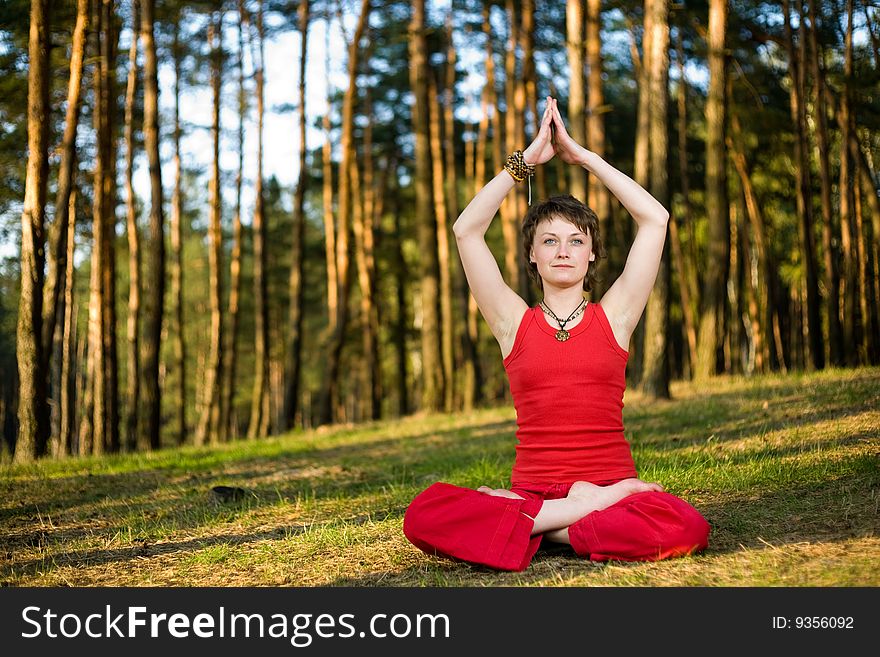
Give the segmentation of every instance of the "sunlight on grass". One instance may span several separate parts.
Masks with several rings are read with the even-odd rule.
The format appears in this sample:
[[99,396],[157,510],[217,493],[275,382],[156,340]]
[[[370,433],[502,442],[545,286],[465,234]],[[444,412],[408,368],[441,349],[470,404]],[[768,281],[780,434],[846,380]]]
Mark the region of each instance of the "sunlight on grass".
[[[267,440],[165,450],[154,453],[41,462],[24,466],[0,465],[0,584],[24,586],[260,586],[265,585],[328,586],[821,586],[880,585],[880,537],[880,367],[804,374],[719,378],[704,386],[675,381],[672,401],[654,401],[628,390],[623,418],[640,475],[695,504],[713,525],[709,551],[701,555],[658,563],[593,563],[581,561],[563,547],[541,552],[524,573],[502,573],[425,555],[408,543],[402,533],[403,511],[416,494],[437,480],[467,486],[508,487],[515,442],[515,411],[508,406],[447,415],[422,415],[355,426],[338,426],[290,433]],[[210,491],[217,485],[242,487],[248,495],[239,502],[223,504]]]

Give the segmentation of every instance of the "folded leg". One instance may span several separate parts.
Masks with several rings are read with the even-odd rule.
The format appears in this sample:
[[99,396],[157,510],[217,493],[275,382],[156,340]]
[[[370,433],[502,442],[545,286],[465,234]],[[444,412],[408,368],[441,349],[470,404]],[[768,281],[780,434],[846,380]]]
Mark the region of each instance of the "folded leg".
[[503,570],[523,570],[528,566],[541,541],[541,535],[531,536],[533,521],[544,501],[535,494],[521,493],[527,499],[515,499],[490,495],[445,483],[436,483],[418,495],[409,506],[405,514],[403,530],[406,536],[415,546],[429,554],[435,554]]
[[594,560],[654,561],[701,551],[707,547],[710,525],[695,508],[685,501],[668,493],[651,491],[634,494],[603,510],[591,513],[568,528],[568,536],[572,547],[578,555]]

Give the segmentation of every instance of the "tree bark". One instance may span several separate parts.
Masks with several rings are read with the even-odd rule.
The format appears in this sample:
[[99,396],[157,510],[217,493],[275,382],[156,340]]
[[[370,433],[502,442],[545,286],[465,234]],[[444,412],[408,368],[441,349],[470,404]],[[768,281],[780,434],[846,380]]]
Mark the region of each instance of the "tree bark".
[[64,314],[63,299],[61,292],[65,285],[63,274],[66,270],[67,239],[71,190],[73,186],[74,166],[76,159],[76,145],[81,107],[81,97],[84,53],[89,24],[89,0],[77,0],[76,18],[71,42],[69,75],[65,124],[61,147],[61,160],[58,172],[55,205],[55,218],[49,231],[50,256],[48,260],[48,269],[44,285],[42,330],[43,370],[48,372],[57,317]]
[[[634,152],[633,179],[646,189],[650,188],[650,144],[651,106],[650,98],[652,41],[654,34],[652,23],[654,17],[653,4],[654,0],[644,0],[644,11],[641,61],[637,60],[636,69],[636,76],[638,91],[638,100]],[[629,366],[627,370],[627,377],[635,384],[640,384],[644,365],[643,358],[645,338],[645,322],[641,319],[637,324],[631,339]],[[634,56],[638,58],[638,50],[634,47]],[[612,258],[617,264],[618,258]]]
[[799,12],[800,32],[798,40],[798,51],[795,50],[794,36],[790,20],[790,0],[783,0],[784,23],[791,81],[790,92],[791,117],[795,131],[794,152],[794,163],[796,182],[796,201],[802,262],[805,280],[808,342],[805,342],[807,361],[812,369],[822,369],[824,365],[824,346],[819,312],[818,287],[812,231],[813,222],[811,180],[806,138],[806,115],[804,101],[805,36],[803,22],[803,12]]
[[209,352],[205,376],[204,405],[200,424],[195,439],[197,445],[219,442],[220,410],[219,384],[222,380],[222,360],[223,328],[221,302],[222,298],[222,279],[220,273],[222,265],[222,201],[219,158],[220,150],[220,114],[222,79],[222,13],[215,9],[208,30],[208,38],[211,51],[211,79],[213,92],[212,135],[213,146],[212,169],[209,191],[209,224],[208,228],[209,294],[211,315]]
[[[508,153],[525,148],[526,144],[520,144],[520,133],[518,115],[520,109],[517,105],[517,90],[519,78],[516,72],[516,47],[518,39],[518,19],[517,4],[510,0],[506,0],[506,15],[508,26],[508,35],[504,55],[504,89],[505,103],[504,126],[504,150]],[[509,287],[521,294],[522,286],[519,227],[522,217],[520,210],[520,190],[516,189],[505,198],[500,207],[501,226],[504,243],[504,264],[505,278]]]
[[365,91],[365,113],[368,119],[364,134],[363,247],[365,270],[368,274],[370,302],[366,315],[369,327],[364,345],[369,347],[373,355],[368,360],[370,376],[369,395],[369,418],[378,419],[382,417],[382,401],[384,394],[384,385],[382,373],[382,345],[380,339],[380,313],[381,307],[377,302],[378,274],[376,260],[377,243],[376,236],[376,228],[381,218],[385,194],[376,194],[373,149],[373,111],[370,91],[368,87]]
[[705,379],[718,372],[718,359],[723,333],[724,301],[728,274],[729,250],[729,209],[726,190],[725,107],[726,72],[725,39],[728,6],[726,0],[710,0],[708,45],[710,78],[706,109],[707,136],[706,151],[706,200],[709,229],[709,248],[702,297],[700,324],[698,334],[698,357],[694,373],[697,379]]
[[299,171],[294,201],[293,216],[293,236],[292,257],[289,281],[289,303],[287,357],[285,376],[284,426],[288,429],[294,429],[299,408],[300,380],[302,364],[304,284],[305,208],[305,196],[309,179],[307,167],[306,120],[306,72],[310,0],[301,0],[299,9],[298,18],[301,35],[299,78],[298,90],[299,94]]
[[32,0],[30,13],[28,87],[28,154],[22,222],[21,249],[21,287],[17,327],[16,350],[19,378],[19,401],[18,408],[19,430],[14,457],[15,462],[27,462],[43,455],[47,447],[48,433],[46,406],[46,377],[40,366],[43,361],[41,340],[42,318],[45,208],[47,189],[48,159],[47,149],[49,108],[48,104],[50,29],[49,5],[45,0]]
[[144,428],[138,432],[139,447],[143,449],[154,449],[160,447],[161,411],[161,392],[159,382],[159,358],[164,307],[165,276],[164,222],[163,199],[159,146],[157,57],[153,31],[155,0],[142,0],[141,35],[144,51],[144,129],[145,149],[148,156],[151,186],[151,197],[149,221],[150,244],[145,291],[152,304],[145,316],[143,363],[144,384],[143,388]]
[[173,356],[178,375],[178,384],[174,402],[174,410],[176,442],[179,446],[184,443],[187,435],[186,410],[187,388],[186,346],[184,336],[183,255],[183,199],[181,153],[180,149],[181,135],[180,106],[181,58],[178,24],[174,29],[173,53],[175,74],[174,97],[174,131],[173,135],[174,149],[173,163],[174,175],[174,187],[172,196],[170,226],[171,240],[171,297],[173,301],[175,315],[174,319]]
[[[586,94],[584,70],[585,65],[584,32],[585,4],[583,0],[566,0],[566,47],[570,73],[568,108],[568,131],[575,142],[591,147],[587,141],[584,105]],[[569,167],[569,193],[584,203],[588,203],[586,172],[582,167]]]
[[109,200],[106,187],[107,176],[105,170],[109,165],[106,144],[109,114],[106,70],[108,66],[106,43],[108,37],[105,13],[101,2],[95,5],[95,37],[97,57],[93,74],[94,99],[93,123],[96,136],[95,162],[93,174],[93,239],[91,265],[93,272],[91,277],[90,302],[89,350],[94,363],[91,381],[93,392],[91,454],[102,455],[107,445],[107,355],[105,337],[107,318],[106,290],[104,286],[108,252],[106,246],[108,225],[106,207]]
[[407,301],[408,283],[411,279],[402,250],[402,228],[400,204],[400,192],[397,173],[397,162],[393,158],[388,170],[394,174],[389,176],[389,195],[392,200],[391,212],[393,219],[393,251],[395,263],[393,268],[396,312],[394,327],[394,341],[396,356],[397,374],[396,378],[399,416],[406,416],[410,410],[410,396],[407,340],[408,336],[409,317]]
[[248,434],[249,439],[261,438],[268,435],[269,425],[269,328],[267,282],[267,233],[264,208],[265,203],[263,187],[263,134],[264,112],[264,47],[263,4],[260,0],[256,16],[257,38],[257,53],[254,53],[257,109],[257,171],[255,183],[255,204],[253,220],[254,280],[255,369]]
[[[601,157],[605,159],[605,127],[604,118],[608,108],[605,103],[602,75],[603,71],[603,61],[601,55],[601,0],[588,0],[586,16],[586,56],[588,88],[587,127],[587,147]],[[596,177],[591,175],[588,180],[588,205],[595,211],[599,221],[599,232],[606,240],[609,235],[610,207],[610,198],[608,190]],[[606,280],[601,279],[595,285],[591,297],[599,300],[608,286]]]
[[[649,92],[651,97],[650,120],[650,193],[666,208],[669,204],[668,175],[667,176],[669,32],[667,0],[654,0],[651,4],[652,17],[651,22],[652,36],[650,40],[651,47]],[[669,364],[667,338],[669,331],[669,286],[671,273],[669,265],[669,250],[665,242],[655,285],[648,301],[645,316],[645,340],[643,356],[642,390],[650,396],[657,398],[669,398]]]
[[76,314],[74,304],[74,281],[75,273],[74,262],[76,218],[76,191],[73,187],[68,196],[69,207],[67,225],[66,253],[64,285],[64,298],[62,323],[60,389],[58,454],[63,455],[73,454],[73,442],[75,427],[76,379],[75,375],[76,363],[71,352],[75,347],[76,331]]
[[238,49],[238,107],[239,119],[237,137],[238,164],[236,174],[236,203],[233,218],[232,244],[230,258],[230,289],[228,303],[229,326],[223,362],[224,383],[221,404],[221,440],[225,441],[238,436],[238,421],[234,406],[235,390],[237,378],[237,353],[240,307],[242,244],[241,199],[243,179],[245,135],[244,126],[248,105],[244,77],[244,33],[250,28],[243,0],[239,0]]
[[444,189],[444,157],[441,134],[440,115],[440,108],[434,75],[428,74],[428,101],[431,178],[437,230],[436,234],[438,249],[440,285],[441,336],[443,375],[445,393],[443,403],[443,410],[448,413],[452,411],[454,387],[454,360],[455,356],[453,346],[454,339],[452,309],[452,290],[449,236],[449,221],[447,215],[446,197]]
[[126,145],[125,174],[126,210],[126,228],[129,256],[129,285],[127,331],[127,407],[124,437],[126,449],[132,451],[136,450],[140,386],[139,355],[140,339],[140,278],[141,272],[140,241],[137,223],[136,204],[133,183],[134,143],[134,108],[137,90],[138,67],[137,62],[138,44],[139,0],[133,0],[131,9],[133,26],[129,55],[127,84],[125,102],[125,120],[124,137]]
[[437,236],[437,225],[432,208],[433,204],[431,182],[430,150],[427,77],[430,73],[427,63],[427,44],[425,34],[425,0],[412,0],[413,13],[410,25],[409,43],[410,85],[415,97],[413,112],[413,131],[415,135],[415,167],[416,219],[422,255],[421,262],[421,307],[422,378],[423,382],[422,409],[429,412],[439,411],[442,407],[444,398],[444,385],[442,369],[438,301],[440,296]]
[[319,421],[323,425],[333,421],[334,411],[338,404],[339,371],[348,318],[348,303],[352,279],[349,251],[349,239],[351,204],[349,164],[353,154],[353,126],[354,104],[357,90],[356,77],[359,69],[360,45],[371,9],[371,0],[362,0],[361,11],[353,37],[349,45],[348,69],[349,73],[349,86],[345,93],[343,102],[341,147],[342,158],[339,169],[339,184],[338,229],[335,252],[337,275],[332,284],[336,286],[337,308],[329,338],[327,365],[320,398]]
[[696,281],[694,260],[687,257],[682,249],[679,231],[679,220],[686,229],[693,223],[691,208],[689,178],[687,160],[687,83],[684,64],[684,51],[680,27],[676,37],[678,78],[677,99],[678,117],[678,160],[683,209],[681,217],[671,216],[669,223],[671,248],[675,267],[678,273],[679,291],[685,330],[685,339],[688,349],[688,372],[691,377],[697,357],[696,318],[693,310],[699,307],[698,291]]
[[[541,116],[538,112],[534,33],[535,33],[535,0],[521,0],[522,16],[520,35],[521,45],[523,53],[523,71],[522,76],[525,87],[526,105],[530,110],[532,117],[533,134],[537,134]],[[535,189],[533,193],[537,199],[547,199],[547,192],[546,169],[542,167],[536,167],[534,178]],[[526,264],[523,262],[523,276],[530,296],[524,297],[530,306],[535,302],[535,294],[532,287],[527,284],[529,280],[524,268]],[[525,136],[524,148],[530,140]],[[456,212],[449,216],[457,216]]]
[[829,329],[828,336],[828,353],[830,364],[836,366],[843,365],[843,350],[842,331],[839,317],[840,313],[838,256],[833,237],[835,231],[833,221],[831,173],[829,155],[831,148],[828,135],[827,122],[827,106],[825,100],[825,74],[820,53],[817,19],[816,2],[812,0],[809,4],[810,24],[808,32],[810,43],[810,61],[813,80],[813,121],[816,137],[816,155],[819,165],[821,190],[822,226],[822,241],[823,245],[825,301]]
[[847,27],[845,39],[844,90],[840,99],[840,116],[838,120],[841,128],[840,173],[840,198],[841,246],[844,256],[844,267],[843,288],[840,293],[843,300],[843,327],[844,343],[846,347],[845,360],[848,366],[855,366],[858,361],[858,353],[855,348],[859,338],[857,330],[857,310],[858,290],[857,285],[858,267],[857,248],[854,238],[854,221],[853,212],[854,202],[852,172],[849,143],[851,138],[852,121],[850,117],[851,109],[851,93],[853,70],[853,0],[847,0]]

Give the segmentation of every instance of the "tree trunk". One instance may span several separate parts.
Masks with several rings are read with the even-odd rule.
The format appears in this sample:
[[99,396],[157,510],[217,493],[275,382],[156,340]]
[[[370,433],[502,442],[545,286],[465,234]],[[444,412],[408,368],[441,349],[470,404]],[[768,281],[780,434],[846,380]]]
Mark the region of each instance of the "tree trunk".
[[253,439],[267,436],[269,424],[269,326],[267,284],[267,255],[266,251],[267,233],[264,211],[263,172],[264,75],[264,47],[263,6],[260,0],[256,16],[258,47],[258,53],[252,53],[255,64],[257,115],[257,171],[255,183],[255,204],[253,221],[254,277],[255,365],[248,438]]
[[763,371],[769,359],[766,349],[764,314],[759,310],[759,298],[764,299],[767,295],[762,293],[768,282],[763,278],[767,273],[764,261],[763,227],[755,228],[762,220],[750,179],[745,157],[739,147],[739,126],[735,114],[731,113],[731,120],[733,136],[727,136],[727,145],[738,174],[741,190],[743,213],[751,226],[755,241],[759,246],[755,258],[759,266],[755,269],[761,274],[753,277],[751,273],[751,252],[748,235],[744,222],[739,234],[744,261],[747,267],[747,289],[750,323],[749,333],[754,349],[754,365],[759,371]]
[[[586,57],[588,76],[587,140],[588,148],[601,157],[605,158],[605,130],[604,117],[607,110],[605,103],[602,75],[603,71],[603,61],[601,55],[601,0],[588,0],[586,20]],[[607,188],[594,176],[588,176],[588,205],[596,212],[599,222],[599,232],[606,240],[609,233],[610,207],[610,197]],[[595,285],[591,297],[599,300],[608,286],[606,280],[599,280]]]
[[[451,269],[449,239],[449,221],[447,215],[446,197],[444,189],[444,156],[441,136],[440,115],[441,110],[433,74],[428,75],[428,102],[431,178],[437,230],[436,236],[438,249],[440,284],[441,334],[443,376],[445,393],[442,407],[446,413],[452,412],[454,381],[454,365],[452,299]],[[453,157],[454,153],[449,153],[449,158]]]
[[[863,220],[862,195],[857,185],[854,190],[854,209],[856,233],[856,242],[858,254],[859,300],[859,307],[861,319],[861,329],[860,333],[861,339],[858,345],[861,363],[867,364],[873,361],[873,338],[871,334],[871,324],[870,320],[872,304],[869,298],[871,287],[868,282],[868,255],[865,242],[865,224]],[[854,124],[850,135],[856,134]],[[854,172],[854,184],[859,173]],[[854,159],[854,166],[858,168],[858,162]]]
[[761,320],[761,314],[758,299],[758,291],[759,287],[757,259],[750,246],[747,227],[749,222],[745,198],[745,194],[741,192],[738,202],[738,208],[743,208],[738,213],[738,218],[743,217],[738,232],[744,267],[744,284],[747,310],[745,311],[743,320],[746,326],[750,347],[748,360],[745,370],[749,376],[756,371],[763,372],[767,361],[764,354],[766,339]]
[[[378,324],[375,320],[375,269],[374,265],[371,212],[365,209],[359,169],[357,158],[353,157],[350,162],[350,177],[352,184],[352,222],[355,241],[355,254],[359,286],[361,291],[360,312],[363,325],[362,329],[363,349],[361,385],[363,392],[358,404],[362,411],[361,416],[365,418],[378,419],[381,414],[381,398],[377,393],[380,388],[378,373]],[[369,138],[364,145],[365,151],[372,146]],[[372,182],[365,181],[363,188],[368,189]],[[370,110],[364,112],[370,118]]]
[[437,238],[437,226],[432,206],[431,174],[427,77],[430,73],[427,63],[428,54],[425,33],[425,0],[412,0],[413,16],[410,24],[409,55],[410,84],[415,97],[413,109],[413,130],[415,137],[415,166],[416,220],[422,253],[421,266],[421,302],[422,370],[423,386],[422,409],[429,412],[438,411],[443,407],[444,389],[442,371],[438,301],[440,295]]
[[486,41],[486,82],[484,88],[486,94],[487,108],[491,108],[492,142],[492,171],[499,172],[503,164],[504,135],[499,106],[495,75],[494,49],[493,47],[494,39],[490,22],[490,3],[484,3],[483,8],[483,21],[482,26]]
[[406,416],[410,410],[407,339],[409,326],[407,297],[408,283],[411,279],[402,250],[402,225],[401,221],[399,180],[396,174],[397,162],[393,159],[388,171],[393,172],[389,177],[389,195],[392,200],[391,212],[393,219],[393,250],[395,263],[393,268],[396,309],[396,315],[394,327],[394,343],[396,352],[397,368],[396,382],[400,416]]
[[[650,120],[650,193],[665,207],[669,206],[669,197],[667,167],[669,38],[668,9],[668,0],[653,0],[651,4],[652,18],[650,22],[652,31],[650,63],[649,92],[651,97]],[[669,286],[671,274],[669,263],[669,249],[664,242],[657,278],[647,304],[645,316],[645,337],[641,386],[645,393],[656,398],[669,398],[669,365],[667,337],[669,333]]]
[[857,246],[854,239],[853,212],[854,202],[852,172],[849,143],[851,138],[852,121],[850,117],[851,109],[851,91],[853,71],[853,0],[847,0],[847,27],[845,40],[844,89],[840,99],[840,114],[839,121],[841,129],[840,174],[840,188],[841,247],[844,255],[844,276],[841,296],[844,300],[843,309],[843,324],[844,344],[846,348],[845,360],[848,366],[855,366],[858,361],[858,354],[855,348],[859,338],[857,330],[857,301],[858,297],[857,282],[858,271]]
[[870,350],[870,362],[875,365],[880,359],[880,309],[877,304],[880,300],[880,276],[877,271],[880,266],[880,248],[877,241],[880,236],[880,197],[874,182],[875,176],[859,144],[858,135],[854,132],[850,141],[850,151],[854,159],[862,193],[867,201],[872,222],[865,222],[865,240],[872,245],[870,253],[866,253],[866,258],[869,264],[866,274],[868,316],[865,320],[872,346]]
[[798,43],[799,52],[795,51],[794,37],[790,21],[790,6],[788,0],[783,0],[784,23],[791,81],[790,90],[790,105],[792,122],[795,130],[794,163],[796,178],[796,203],[799,225],[799,234],[801,250],[801,260],[804,271],[806,291],[807,330],[809,341],[805,343],[807,361],[812,369],[824,368],[824,350],[821,323],[819,315],[818,288],[812,232],[813,219],[812,205],[811,180],[806,139],[806,115],[804,103],[804,67],[805,37],[803,23],[803,12],[799,12],[800,31]]
[[[535,0],[521,0],[522,18],[520,34],[521,46],[523,54],[523,71],[522,76],[525,86],[526,106],[530,109],[533,121],[533,135],[536,135],[542,117],[538,112],[534,38],[535,26],[534,12],[535,8]],[[535,186],[534,197],[542,200],[547,198],[547,190],[546,171],[545,167],[536,167],[534,181]],[[528,304],[533,305],[535,295],[524,268],[523,273],[529,295],[525,298]],[[532,140],[526,135],[523,148]],[[455,212],[450,216],[456,216]]]
[[[585,12],[584,0],[566,0],[566,47],[570,73],[570,83],[568,103],[568,131],[576,143],[587,145],[590,149],[587,140],[584,105],[586,95],[585,82],[584,18]],[[584,203],[588,202],[586,172],[581,166],[568,167],[570,176],[569,193]]]
[[360,55],[360,42],[369,19],[371,0],[362,0],[361,11],[352,41],[349,45],[349,86],[344,95],[342,116],[341,161],[339,169],[339,223],[335,253],[337,272],[336,280],[331,283],[337,287],[337,308],[327,351],[327,364],[320,401],[319,422],[323,425],[333,421],[333,411],[338,404],[339,371],[348,318],[348,302],[352,279],[352,272],[349,260],[349,236],[351,204],[349,163],[353,155],[353,126],[354,104],[357,90],[356,86]]
[[76,400],[76,364],[70,351],[76,347],[76,309],[73,303],[74,278],[76,271],[73,265],[73,256],[76,243],[76,189],[72,187],[68,196],[67,229],[64,281],[64,297],[60,308],[61,312],[61,372],[59,377],[58,430],[58,455],[67,455],[72,453],[76,414],[74,408]]
[[365,92],[365,113],[369,120],[364,130],[364,154],[363,233],[365,269],[368,274],[370,301],[369,307],[365,308],[369,329],[367,333],[369,340],[363,344],[369,347],[373,355],[369,359],[370,384],[368,392],[369,396],[369,418],[378,420],[382,415],[382,401],[384,394],[384,386],[382,372],[382,353],[380,337],[380,306],[377,302],[378,274],[376,260],[376,227],[381,218],[385,194],[376,195],[373,153],[373,112],[369,87]]
[[137,67],[138,40],[139,0],[133,0],[131,9],[133,26],[128,65],[128,75],[125,102],[125,117],[124,140],[126,144],[125,175],[126,209],[126,227],[129,255],[129,285],[127,331],[127,407],[124,437],[126,449],[133,452],[137,445],[137,436],[140,374],[139,370],[140,286],[140,242],[137,223],[136,202],[133,185],[134,139],[134,107],[137,90],[138,66]]
[[[691,376],[697,357],[697,348],[695,308],[699,307],[698,291],[695,273],[695,262],[684,254],[678,227],[679,217],[671,216],[669,221],[670,239],[675,267],[678,272],[679,291],[688,350],[688,369]],[[680,27],[676,37],[678,78],[677,100],[678,114],[678,158],[683,210],[680,223],[686,228],[692,226],[693,219],[691,209],[689,180],[687,160],[687,86],[684,63],[684,51]]]
[[67,230],[64,286],[63,309],[61,337],[61,356],[59,417],[58,450],[59,455],[69,455],[73,453],[73,440],[75,428],[75,413],[76,393],[75,378],[76,364],[70,351],[75,348],[76,330],[76,314],[73,301],[75,268],[73,258],[75,249],[76,207],[76,190],[72,187],[68,197],[69,207],[67,218]]
[[[638,91],[637,120],[634,151],[634,180],[646,189],[650,189],[650,145],[651,107],[650,97],[652,45],[651,41],[654,35],[652,24],[654,17],[653,0],[644,0],[644,17],[641,60],[636,67],[636,76]],[[643,357],[645,338],[645,323],[643,319],[637,323],[631,340],[629,365],[627,369],[627,377],[635,384],[640,384],[644,365]],[[624,259],[612,258],[615,263]],[[636,48],[635,55],[639,53]]]
[[149,260],[145,282],[145,295],[153,301],[145,316],[143,363],[144,384],[143,388],[144,416],[144,428],[138,432],[139,446],[143,449],[154,449],[160,447],[161,411],[161,392],[159,384],[159,358],[164,305],[165,273],[164,226],[163,197],[159,148],[157,56],[153,32],[155,0],[142,0],[141,29],[141,39],[144,49],[144,129],[145,149],[148,155],[151,186],[151,197],[149,221],[150,243]]
[[729,250],[729,211],[726,186],[725,118],[726,63],[725,58],[725,38],[727,18],[727,0],[710,0],[708,45],[710,78],[706,110],[707,135],[706,152],[706,197],[709,249],[703,288],[700,324],[698,334],[698,357],[695,369],[696,378],[703,380],[718,372],[718,359],[723,333],[724,300],[728,274]]
[[105,46],[108,36],[105,14],[102,10],[102,2],[95,5],[95,35],[97,56],[93,74],[94,100],[93,122],[96,136],[95,161],[93,176],[93,239],[91,265],[93,272],[91,277],[90,304],[89,350],[94,360],[94,368],[91,380],[93,391],[91,454],[102,455],[107,445],[107,355],[105,339],[107,305],[106,298],[107,291],[104,285],[108,251],[106,247],[108,225],[106,207],[109,200],[105,183],[107,179],[105,170],[109,165],[106,144],[109,115],[107,81],[108,54]]
[[870,36],[874,61],[875,70],[880,68],[880,41],[874,31],[872,18],[868,11],[869,4],[868,0],[863,0],[862,7],[865,18],[865,24]]
[[824,256],[824,279],[826,310],[829,330],[828,337],[828,353],[830,364],[836,366],[843,365],[843,346],[840,313],[838,256],[833,237],[834,233],[832,202],[832,188],[829,155],[831,148],[828,135],[827,122],[827,107],[825,99],[825,74],[820,55],[816,8],[816,2],[809,2],[810,24],[809,28],[811,71],[814,82],[813,91],[813,124],[815,128],[817,150],[815,154],[819,164],[821,191],[823,258]]
[[104,211],[106,229],[104,246],[106,254],[106,267],[103,273],[103,298],[106,305],[103,333],[105,345],[106,361],[107,396],[106,408],[107,416],[107,450],[114,453],[120,449],[117,319],[116,304],[116,222],[117,186],[116,182],[117,162],[117,136],[116,125],[117,117],[116,60],[119,33],[113,0],[102,0],[102,10],[104,14],[106,39],[104,44],[107,66],[105,70],[107,102],[107,113],[104,124],[104,146],[106,153],[106,165],[104,169],[104,192],[105,196]]
[[47,150],[49,114],[48,100],[50,31],[49,26],[49,4],[44,0],[32,0],[30,16],[28,85],[28,156],[22,222],[21,249],[21,288],[17,328],[16,349],[19,377],[19,402],[18,407],[19,429],[14,458],[15,462],[26,462],[44,454],[48,439],[46,404],[46,377],[40,366],[43,361],[41,340],[42,320],[45,206],[47,190],[48,156]]
[[[516,3],[506,0],[506,15],[508,26],[508,37],[505,49],[504,64],[504,88],[505,104],[503,149],[508,153],[525,148],[526,144],[520,144],[520,134],[518,117],[517,96],[518,76],[516,72],[516,46],[518,38],[518,15]],[[519,228],[522,218],[520,211],[520,189],[515,189],[513,193],[508,195],[503,201],[500,207],[501,226],[504,243],[504,266],[505,278],[509,287],[521,294],[522,285],[520,267]]]
[[243,0],[239,0],[238,51],[238,101],[239,117],[237,141],[238,163],[236,174],[236,203],[233,218],[233,242],[230,257],[230,288],[228,304],[229,325],[223,362],[223,372],[224,382],[221,403],[220,440],[225,441],[238,436],[238,422],[234,407],[235,391],[237,379],[237,349],[240,311],[239,304],[241,284],[242,234],[241,212],[242,208],[241,198],[243,179],[245,133],[244,126],[247,109],[247,98],[244,80],[244,33],[250,28]]
[[[325,239],[325,248],[327,272],[328,324],[328,336],[332,335],[335,330],[338,312],[338,283],[339,277],[337,269],[336,242],[336,234],[333,203],[333,184],[331,122],[332,102],[331,87],[327,84],[327,110],[323,117],[322,122],[325,138],[322,151],[323,163],[323,216]],[[329,45],[329,28],[330,22],[328,17],[327,23],[325,47],[325,77],[329,79],[330,72]]]
[[[460,258],[457,253],[449,255],[450,265],[453,269],[454,296],[456,301],[454,315],[462,320],[452,322],[458,333],[456,341],[458,352],[455,362],[455,369],[462,374],[457,378],[450,378],[450,388],[454,387],[457,394],[455,404],[457,408],[473,408],[476,392],[474,388],[474,362],[477,356],[475,346],[467,329],[467,321],[469,290]],[[452,14],[447,17],[446,37],[447,41],[443,111],[444,123],[443,149],[447,155],[445,162],[444,180],[446,187],[446,204],[449,218],[457,217],[459,213],[457,174],[455,152],[455,136],[454,107],[456,76],[456,56],[453,35]],[[466,162],[465,167],[465,179],[471,175],[471,170]],[[465,145],[466,153],[472,150]]]
[[201,420],[195,438],[196,445],[219,442],[220,418],[220,405],[219,384],[222,380],[222,359],[223,329],[221,302],[223,296],[221,272],[222,260],[222,201],[219,158],[220,150],[220,111],[222,80],[222,12],[214,11],[208,29],[208,39],[211,52],[211,79],[213,92],[212,135],[213,146],[212,169],[209,191],[209,204],[210,210],[208,230],[209,295],[211,314],[209,355],[205,374],[204,405]]
[[301,0],[298,17],[301,36],[299,79],[299,171],[294,201],[293,216],[293,238],[292,255],[289,282],[289,302],[287,359],[285,377],[284,428],[289,429],[295,428],[300,394],[300,375],[302,366],[304,284],[305,208],[305,195],[308,182],[306,132],[306,74],[309,16],[309,0]]
[[76,159],[76,144],[81,106],[81,96],[84,54],[89,22],[89,0],[77,0],[76,20],[71,42],[70,67],[64,132],[61,147],[61,160],[58,171],[54,221],[49,231],[49,249],[48,270],[44,285],[42,332],[43,371],[48,372],[58,314],[64,315],[61,291],[66,286],[62,275],[66,268],[66,261],[70,197],[73,184],[74,166]]
[[173,341],[173,355],[178,375],[178,386],[174,401],[174,412],[176,428],[176,444],[184,444],[187,435],[186,414],[186,383],[187,379],[186,356],[184,335],[183,258],[183,199],[180,143],[181,139],[180,106],[181,56],[178,25],[175,24],[174,32],[173,53],[175,73],[174,100],[174,149],[173,164],[175,180],[171,206],[170,230],[171,234],[171,296],[174,305],[175,319],[175,329]]

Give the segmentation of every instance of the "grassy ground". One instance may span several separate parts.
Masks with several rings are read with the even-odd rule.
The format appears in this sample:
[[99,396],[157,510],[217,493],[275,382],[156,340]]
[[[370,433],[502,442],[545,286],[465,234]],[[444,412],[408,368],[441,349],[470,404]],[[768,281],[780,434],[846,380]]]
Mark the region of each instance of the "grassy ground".
[[[651,402],[628,390],[624,418],[641,477],[659,481],[702,511],[712,525],[709,550],[701,555],[658,563],[589,563],[560,547],[540,552],[525,573],[502,573],[424,555],[405,541],[401,528],[404,509],[415,494],[438,479],[465,486],[506,485],[514,450],[515,413],[512,407],[296,433],[265,441],[107,458],[42,462],[32,466],[0,466],[0,586],[315,586],[644,586],[879,586],[880,578],[880,368],[752,378],[720,378],[707,385],[673,384],[674,402]],[[252,492],[245,500],[226,504],[215,501],[210,489],[217,485],[240,486]]]

